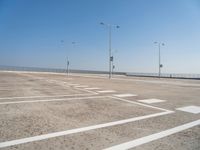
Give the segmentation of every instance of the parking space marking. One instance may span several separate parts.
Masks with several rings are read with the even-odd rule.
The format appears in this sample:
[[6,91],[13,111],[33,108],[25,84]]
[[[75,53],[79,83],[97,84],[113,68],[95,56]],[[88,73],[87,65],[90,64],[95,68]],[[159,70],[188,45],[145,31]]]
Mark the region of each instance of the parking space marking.
[[123,120],[117,121],[106,123],[96,125],[85,127],[73,129],[64,131],[51,133],[47,134],[40,135],[26,138],[9,141],[3,142],[0,143],[0,148],[2,148],[17,145],[26,143],[31,142],[39,141],[47,139],[52,138],[63,136],[64,136],[77,133],[84,132],[88,131],[102,128],[109,127],[117,125],[120,125],[136,121],[161,116],[173,113],[174,112],[160,112],[162,113],[157,113],[149,115],[137,117]]
[[1,102],[0,105],[16,104],[25,103],[29,103],[44,102],[52,102],[63,101],[76,100],[87,99],[100,98],[104,98],[108,96],[93,96],[91,97],[80,97],[76,98],[78,97],[72,98],[68,98],[58,99],[54,99],[40,100],[36,100],[22,101],[15,101],[5,102]]
[[133,104],[142,106],[151,108],[163,111],[168,112],[173,112],[173,111],[158,107],[154,106],[153,106],[146,104],[141,103],[129,100],[125,100],[127,99],[116,97],[110,96],[108,96],[117,100],[123,101],[128,103],[132,103]]
[[199,114],[200,112],[200,107],[198,106],[187,106],[185,107],[177,108],[176,110],[182,111],[195,114]]
[[81,85],[77,86],[74,87],[78,88],[87,88],[89,86],[85,85]]
[[102,89],[97,87],[92,87],[90,88],[84,88],[87,90],[97,90]]
[[120,97],[129,97],[138,96],[134,94],[118,94],[113,96]]
[[110,147],[111,148],[107,148],[104,150],[125,150],[139,146],[143,144],[144,144],[160,139],[171,135],[182,131],[196,126],[200,125],[200,120],[198,120],[185,124],[181,125],[167,130],[157,133],[147,136],[137,139],[124,143]]
[[[30,77],[31,78],[43,80],[47,82],[55,83],[66,87],[73,86],[80,86],[76,88],[77,87],[72,88],[80,91],[82,91],[93,94],[99,94],[97,93],[96,92],[84,89],[81,89],[80,85],[81,86],[80,84],[72,83],[67,83],[63,81],[54,80],[50,79],[47,79],[39,77],[35,77],[31,75],[24,75],[23,73],[23,76]],[[3,99],[5,99],[5,98],[0,98],[0,100]],[[85,85],[84,87],[86,87]],[[8,99],[7,97],[6,100],[7,99]]]
[[79,86],[81,84],[70,83],[67,85],[74,86]]
[[113,93],[117,91],[112,90],[104,90],[102,91],[96,91],[99,93]]
[[146,99],[142,100],[137,100],[140,102],[149,104],[158,103],[165,102],[167,100],[155,99]]
[[86,92],[86,93],[97,94],[99,94],[97,92],[84,89],[85,88],[78,88],[74,87],[74,89],[75,89]]
[[20,99],[26,99],[41,98],[55,98],[62,97],[77,96],[90,96],[99,94],[97,93],[79,93],[81,94],[76,94],[62,95],[47,96],[34,96],[20,97],[6,97],[0,98],[0,100],[5,100]]

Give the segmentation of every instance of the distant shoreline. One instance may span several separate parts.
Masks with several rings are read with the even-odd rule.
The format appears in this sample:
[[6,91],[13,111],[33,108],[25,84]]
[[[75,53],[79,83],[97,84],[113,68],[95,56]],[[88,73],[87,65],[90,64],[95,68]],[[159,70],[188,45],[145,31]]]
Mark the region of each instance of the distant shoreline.
[[[0,66],[0,70],[5,71],[25,71],[42,72],[47,72],[62,73],[66,73],[66,69],[54,68],[49,68],[31,67],[13,66]],[[161,78],[168,78],[185,79],[196,79],[200,80],[200,74],[196,74],[172,73],[162,73],[161,76]],[[113,74],[129,76],[142,77],[153,77],[158,78],[158,73],[143,73],[125,72],[113,72]],[[80,70],[70,69],[70,73],[78,73],[101,74],[108,74],[108,71],[103,71],[85,70]]]

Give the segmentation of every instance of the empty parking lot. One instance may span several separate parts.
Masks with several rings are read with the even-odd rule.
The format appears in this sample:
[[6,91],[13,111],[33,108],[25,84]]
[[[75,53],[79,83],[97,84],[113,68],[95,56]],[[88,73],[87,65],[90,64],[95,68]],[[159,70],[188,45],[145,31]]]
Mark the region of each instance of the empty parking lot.
[[119,76],[115,76],[110,80],[104,75],[75,74],[65,75],[67,74],[45,73],[17,72],[0,72],[0,149],[86,149],[112,149],[117,150],[125,149],[148,150],[158,149],[159,150],[167,149],[176,150],[184,150],[188,149],[195,150],[200,150],[200,81],[196,80],[161,79],[151,78],[143,78]]

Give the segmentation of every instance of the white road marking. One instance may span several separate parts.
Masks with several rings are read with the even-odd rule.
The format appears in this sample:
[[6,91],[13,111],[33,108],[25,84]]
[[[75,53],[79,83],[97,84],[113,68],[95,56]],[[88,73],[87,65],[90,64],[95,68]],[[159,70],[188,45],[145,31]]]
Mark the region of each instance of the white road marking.
[[81,84],[76,84],[70,83],[67,85],[74,86],[79,86]]
[[88,90],[82,88],[78,88],[74,87],[74,89],[75,89],[86,92],[94,94],[99,94],[97,92]]
[[153,134],[148,136],[133,140],[134,141],[131,141],[124,143],[108,148],[104,149],[107,150],[125,150],[139,146],[143,144],[144,144],[160,139],[168,136],[182,131],[196,126],[200,125],[200,120],[198,120],[182,125],[178,126],[174,128],[169,129],[158,133]]
[[95,87],[91,88],[93,87],[89,88],[84,88],[87,90],[99,90],[101,88]]
[[65,78],[68,80],[74,80],[71,78]]
[[8,89],[4,88],[5,89],[0,89],[0,91],[10,91],[15,89],[10,89],[12,88]]
[[78,86],[74,86],[77,88],[87,88],[89,86],[85,85],[82,85]]
[[159,113],[143,116],[133,118],[117,121],[101,124],[85,127],[73,129],[64,131],[51,133],[47,134],[40,135],[26,138],[9,141],[3,142],[0,143],[0,148],[2,148],[17,145],[26,143],[31,142],[39,141],[47,139],[52,138],[63,136],[64,136],[77,133],[89,131],[91,130],[103,128],[112,126],[119,125],[136,121],[145,119],[150,118],[156,117],[173,113],[174,112],[163,112]]
[[98,93],[91,93],[93,94],[87,93],[79,93],[81,94],[76,94],[62,95],[47,96],[32,96],[18,97],[4,97],[0,98],[0,100],[4,100],[19,99],[25,99],[40,98],[54,98],[59,97],[74,96],[81,96],[90,95],[94,95]]
[[[66,85],[68,86],[65,85],[65,83],[64,85],[62,80],[61,82],[56,80],[50,80],[56,83],[58,82],[62,85],[67,87],[72,86],[77,86],[81,84],[70,83]],[[97,93],[96,92],[87,90],[74,87],[74,89],[81,91],[82,91],[94,94],[99,94]],[[26,75],[29,76],[32,78],[37,78],[32,76],[30,76],[32,75]],[[43,80],[48,81],[46,79],[40,78]],[[25,74],[24,76],[26,76]]]
[[185,107],[178,108],[175,110],[178,110],[190,113],[196,114],[200,113],[200,107],[198,106],[187,106]]
[[117,97],[109,96],[107,96],[113,98],[114,99],[126,102],[131,103],[137,105],[143,106],[155,109],[167,112],[171,112],[173,111],[162,108],[158,107],[145,104],[140,103],[138,102],[132,101]]
[[134,94],[118,94],[113,96],[120,97],[127,97],[138,96]]
[[16,104],[25,103],[29,103],[44,102],[50,102],[63,101],[76,100],[85,99],[100,98],[104,98],[107,96],[95,96],[91,97],[86,97],[76,98],[78,97],[72,98],[68,98],[58,99],[54,99],[40,100],[36,100],[22,101],[15,101],[5,102],[1,102],[0,105]]
[[102,91],[96,91],[99,93],[113,93],[117,91],[112,90],[104,90]]
[[143,100],[137,100],[140,102],[150,104],[154,103],[158,103],[165,102],[167,100],[154,99],[145,99]]

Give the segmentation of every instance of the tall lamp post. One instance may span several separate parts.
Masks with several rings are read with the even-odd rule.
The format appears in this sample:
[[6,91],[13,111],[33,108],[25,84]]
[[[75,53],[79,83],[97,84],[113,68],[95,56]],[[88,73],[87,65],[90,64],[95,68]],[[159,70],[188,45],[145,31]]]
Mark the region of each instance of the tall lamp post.
[[[69,60],[67,56],[67,77],[69,74]],[[61,44],[64,44],[64,40],[61,40]]]
[[115,66],[114,63],[114,53],[117,53],[117,50],[116,50],[112,52],[112,57],[111,55],[112,59],[112,66],[111,64],[112,68],[112,72],[111,74],[113,77],[114,73]]
[[67,76],[69,76],[69,60],[67,56]]
[[119,28],[121,27],[118,25],[107,24],[102,22],[99,24],[102,25],[106,26],[109,30],[109,79],[111,79],[111,73],[112,75],[111,71],[113,58],[111,55],[111,49],[112,51],[111,44],[112,40],[111,42],[112,34],[111,36],[112,32],[111,34],[112,27]]
[[159,56],[159,63],[158,68],[159,66],[159,71],[158,74],[160,78],[161,76],[161,69],[163,66],[161,63],[161,46],[164,46],[166,44],[159,42],[155,42],[153,43],[158,45],[158,48],[159,52],[158,50]]
[[[70,63],[68,57],[67,58],[67,75],[69,75],[69,65]],[[73,47],[74,47],[77,42],[73,41],[71,43]]]
[[[69,76],[69,67],[70,63],[68,57],[67,58],[67,76]],[[73,41],[71,44],[74,45],[77,43]],[[62,45],[64,42],[64,40],[61,40]]]

